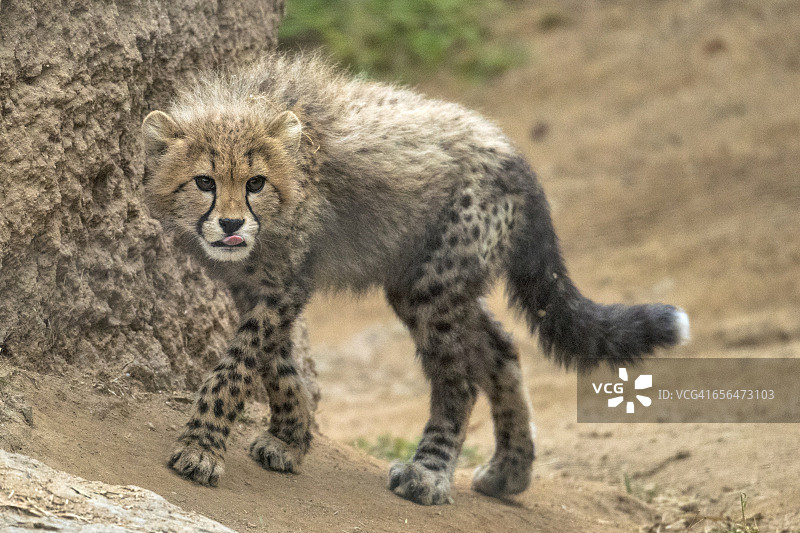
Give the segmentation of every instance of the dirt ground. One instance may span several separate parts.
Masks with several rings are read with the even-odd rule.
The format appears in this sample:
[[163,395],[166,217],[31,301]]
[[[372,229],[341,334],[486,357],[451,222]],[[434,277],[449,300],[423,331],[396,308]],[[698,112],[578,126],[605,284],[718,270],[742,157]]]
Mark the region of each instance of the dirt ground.
[[[569,268],[577,285],[595,301],[637,303],[656,300],[682,306],[692,319],[693,341],[669,354],[684,357],[800,357],[800,6],[796,2],[720,1],[680,2],[515,2],[513,17],[497,23],[531,50],[530,63],[480,87],[444,77],[419,87],[429,94],[465,103],[496,120],[528,156],[548,193]],[[307,313],[323,396],[318,416],[321,432],[301,474],[290,476],[262,471],[244,453],[266,410],[259,404],[249,411],[232,436],[224,478],[217,489],[194,486],[169,473],[164,462],[188,410],[189,393],[145,394],[120,380],[100,384],[75,376],[41,376],[0,366],[0,395],[8,408],[0,416],[0,445],[88,479],[138,485],[241,531],[697,531],[727,527],[740,516],[739,493],[748,494],[747,516],[756,518],[761,531],[800,531],[800,462],[797,457],[799,426],[787,424],[576,424],[575,378],[542,358],[535,340],[506,308],[499,286],[489,303],[519,343],[538,427],[534,484],[526,493],[504,502],[470,492],[468,469],[457,471],[453,505],[426,509],[399,499],[384,489],[388,465],[348,446],[355,438],[387,434],[416,439],[426,419],[428,388],[416,363],[410,338],[377,293],[354,299],[345,295],[317,297]],[[480,402],[472,418],[466,443],[488,458],[493,446],[487,403]],[[32,406],[32,427],[24,418]]]

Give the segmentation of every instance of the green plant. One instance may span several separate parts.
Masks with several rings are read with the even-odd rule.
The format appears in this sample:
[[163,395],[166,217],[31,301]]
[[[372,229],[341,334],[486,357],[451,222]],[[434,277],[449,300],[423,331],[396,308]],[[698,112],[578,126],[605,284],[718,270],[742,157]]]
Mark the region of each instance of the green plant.
[[414,453],[420,439],[413,441],[400,437],[393,437],[389,434],[384,434],[377,437],[375,441],[371,443],[367,438],[360,437],[353,442],[353,446],[375,457],[382,459],[391,461],[395,460],[406,461],[410,460]]
[[[390,461],[408,461],[412,458],[419,443],[419,438],[412,440],[401,437],[394,437],[389,434],[384,434],[379,436],[373,441],[363,437],[357,439],[351,444],[356,448],[361,450],[375,457]],[[484,457],[475,446],[463,446],[458,461],[458,466],[463,467],[474,467],[484,462]]]
[[[748,525],[748,520],[746,516],[747,496],[745,493],[740,493],[740,505],[742,517],[740,524],[738,522],[727,525],[723,528],[715,528],[710,531],[710,533],[759,533],[759,529],[754,516],[752,519],[752,526]],[[721,518],[709,517],[705,516],[693,524],[687,529],[690,529],[694,526],[705,520],[722,520]]]
[[501,0],[342,0],[335,2],[324,0],[291,0],[287,7],[287,14],[279,30],[279,39],[283,48],[313,48],[322,46],[337,60],[357,72],[373,76],[411,81],[443,67],[470,78],[481,79],[494,76],[524,59],[524,51],[509,42],[503,42],[492,32],[489,21],[498,17],[505,8]]
[[643,486],[639,483],[634,482],[634,477],[624,472],[623,477],[623,481],[626,493],[636,497],[650,504],[658,493],[658,489],[655,485],[649,486]]

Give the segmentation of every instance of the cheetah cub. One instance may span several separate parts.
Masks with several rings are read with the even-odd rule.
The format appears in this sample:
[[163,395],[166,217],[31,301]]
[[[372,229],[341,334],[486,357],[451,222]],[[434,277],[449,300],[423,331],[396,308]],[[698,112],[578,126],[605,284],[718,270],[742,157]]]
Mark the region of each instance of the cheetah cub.
[[227,283],[241,313],[241,323],[222,360],[202,385],[191,416],[168,465],[181,475],[202,484],[216,485],[222,473],[226,439],[257,378],[264,380],[272,412],[269,428],[252,442],[249,455],[266,469],[296,473],[311,443],[310,395],[292,359],[291,331],[314,290],[382,287],[391,306],[410,332],[431,387],[430,417],[412,461],[392,465],[387,486],[398,495],[421,504],[450,503],[452,477],[478,390],[485,391],[491,404],[496,443],[493,458],[474,473],[473,489],[495,497],[519,493],[529,486],[534,455],[529,401],[521,377],[518,351],[481,300],[498,276],[506,278],[511,303],[525,314],[532,333],[538,331],[543,350],[565,366],[588,367],[599,362],[623,363],[688,338],[688,318],[680,309],[666,305],[600,305],[581,295],[567,275],[543,190],[521,154],[494,124],[461,106],[427,98],[409,90],[373,82],[349,79],[316,59],[274,55],[236,74],[209,76],[180,94],[167,112],[153,111],[142,124],[149,173],[145,188],[151,213],[190,247],[209,272]]

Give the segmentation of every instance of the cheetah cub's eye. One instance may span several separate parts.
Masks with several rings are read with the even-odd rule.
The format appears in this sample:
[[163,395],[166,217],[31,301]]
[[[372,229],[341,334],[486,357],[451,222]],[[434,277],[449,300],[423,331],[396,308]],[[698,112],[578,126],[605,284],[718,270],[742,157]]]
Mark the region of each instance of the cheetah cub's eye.
[[199,175],[194,178],[197,186],[201,191],[208,192],[215,190],[215,181],[210,177],[206,175]]
[[264,187],[266,179],[264,175],[258,175],[249,179],[246,184],[246,188],[248,192],[255,193],[259,192]]

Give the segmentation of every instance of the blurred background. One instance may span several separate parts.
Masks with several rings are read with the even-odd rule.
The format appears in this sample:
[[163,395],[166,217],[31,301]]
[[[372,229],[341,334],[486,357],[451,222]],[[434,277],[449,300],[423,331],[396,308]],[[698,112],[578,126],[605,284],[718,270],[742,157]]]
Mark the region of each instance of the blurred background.
[[[800,348],[800,4],[792,1],[562,1],[348,0],[333,3],[320,0],[292,0],[279,34],[282,49],[322,49],[357,75],[410,85],[433,97],[458,101],[496,121],[528,157],[545,188],[572,277],[585,294],[602,303],[663,301],[685,308],[692,320],[693,342],[668,354],[681,357],[799,357]],[[800,429],[793,425],[699,424],[576,424],[575,377],[546,361],[522,324],[506,309],[501,287],[496,288],[489,303],[519,343],[539,430],[536,472],[540,479],[557,477],[576,482],[598,481],[617,486],[655,511],[643,528],[654,531],[667,527],[697,531],[743,531],[740,492],[748,496],[746,515],[764,531],[800,531],[800,463],[795,456]],[[319,417],[322,433],[387,459],[410,456],[427,416],[428,389],[404,329],[377,293],[356,300],[345,296],[316,298],[308,315],[323,394]],[[462,465],[468,468],[490,457],[493,444],[488,406],[482,401],[473,415]]]

